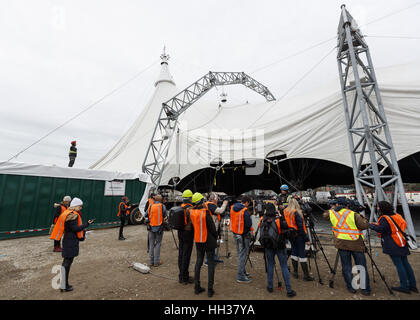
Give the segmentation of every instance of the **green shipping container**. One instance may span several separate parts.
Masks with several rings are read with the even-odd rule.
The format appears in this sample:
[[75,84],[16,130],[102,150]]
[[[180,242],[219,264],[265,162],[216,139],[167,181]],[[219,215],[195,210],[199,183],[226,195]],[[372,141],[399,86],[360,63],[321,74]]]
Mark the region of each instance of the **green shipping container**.
[[[140,203],[147,184],[147,177],[135,175],[85,169],[67,168],[61,168],[53,166],[39,166],[2,162],[0,166],[0,239],[48,234],[55,212],[53,204],[61,202],[65,195],[80,198],[83,202],[82,218],[84,222],[95,217],[95,221],[90,228],[98,228],[119,225],[111,222],[120,222],[117,216],[118,206],[121,201],[121,195],[105,195],[105,188],[108,181],[118,180],[125,181],[125,188],[122,192],[129,198],[131,203]],[[29,230],[43,230],[41,231],[28,231]]]

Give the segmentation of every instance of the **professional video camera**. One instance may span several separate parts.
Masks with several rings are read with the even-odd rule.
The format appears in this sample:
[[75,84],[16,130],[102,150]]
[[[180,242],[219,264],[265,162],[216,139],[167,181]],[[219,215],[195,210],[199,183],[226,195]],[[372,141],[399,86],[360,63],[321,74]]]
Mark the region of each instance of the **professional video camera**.
[[357,199],[347,199],[347,205],[348,209],[352,210],[352,211],[360,213],[360,212],[365,211],[366,208],[362,205],[361,205]]
[[303,201],[300,197],[296,196],[295,197],[295,198],[298,202],[304,216],[305,220],[310,227],[313,227],[314,225],[314,219],[312,213],[312,209],[309,203]]
[[236,200],[234,196],[226,195],[222,195],[224,196],[220,196],[218,200],[217,206],[220,207],[222,206],[224,201],[228,201],[228,205],[226,207],[225,212],[221,215],[228,215],[230,214],[230,210],[231,206],[235,204],[236,202]]

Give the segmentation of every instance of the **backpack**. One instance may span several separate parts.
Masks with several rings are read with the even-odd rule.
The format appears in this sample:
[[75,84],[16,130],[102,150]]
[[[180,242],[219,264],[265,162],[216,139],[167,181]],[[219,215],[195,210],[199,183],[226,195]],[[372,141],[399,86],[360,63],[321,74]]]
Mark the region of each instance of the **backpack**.
[[264,248],[276,250],[285,248],[285,243],[283,239],[278,232],[276,221],[276,217],[269,217],[265,216],[261,222],[260,231],[260,237],[259,242]]
[[184,209],[179,206],[175,206],[177,207],[172,207],[169,211],[169,224],[170,228],[178,230],[180,230],[184,229],[185,221],[184,213]]

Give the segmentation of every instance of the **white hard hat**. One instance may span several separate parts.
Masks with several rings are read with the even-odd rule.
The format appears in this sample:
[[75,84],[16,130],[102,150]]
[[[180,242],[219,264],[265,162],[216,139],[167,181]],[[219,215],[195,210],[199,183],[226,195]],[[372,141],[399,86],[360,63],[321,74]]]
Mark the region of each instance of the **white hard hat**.
[[63,199],[63,202],[67,202],[66,201],[70,202],[71,201],[71,197],[67,195],[67,197],[66,195]]
[[70,207],[82,206],[83,204],[82,200],[78,198],[75,197],[75,199],[74,197],[70,204]]

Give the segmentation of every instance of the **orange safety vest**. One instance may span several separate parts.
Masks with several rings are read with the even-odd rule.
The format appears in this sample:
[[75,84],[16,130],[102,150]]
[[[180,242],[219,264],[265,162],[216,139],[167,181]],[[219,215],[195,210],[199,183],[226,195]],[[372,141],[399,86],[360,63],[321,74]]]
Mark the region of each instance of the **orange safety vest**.
[[[60,215],[67,210],[67,207],[61,204],[60,205],[61,211]],[[55,218],[53,223],[56,224],[56,223],[58,219],[58,217]]]
[[[391,217],[387,215],[382,215],[378,220],[378,224],[382,218],[385,218],[390,226],[391,230],[391,236],[394,242],[400,247],[405,247],[406,243],[406,240],[403,234],[399,231],[398,226],[401,230],[404,233],[407,226],[406,220],[405,222],[404,218],[399,214],[397,213],[392,216],[392,220]],[[379,237],[381,237],[381,235],[379,232]],[[397,223],[398,227],[396,226]]]
[[[298,228],[295,219],[295,215],[297,210],[294,210],[292,213],[288,207],[283,210],[283,214],[287,223],[289,228],[294,228],[292,229],[298,230]],[[303,228],[306,234],[307,234],[307,229],[303,220]]]
[[148,214],[150,222],[150,226],[158,226],[162,225],[163,221],[163,204],[161,203],[153,203],[148,209]]
[[206,215],[207,209],[203,208],[201,209],[191,209],[189,210],[191,222],[192,222],[194,229],[194,239],[196,243],[205,243],[207,240],[207,232],[206,219]]
[[119,209],[117,215],[119,217],[121,213],[121,204],[125,205],[124,206],[124,211],[126,211],[126,215],[129,215],[129,210],[127,210],[127,208],[128,206],[123,202],[122,201],[119,205]]
[[193,205],[189,203],[182,203],[181,206],[184,210],[184,218],[185,224],[186,226],[188,222],[187,221],[186,211],[188,207],[192,207]]
[[[77,211],[73,211],[73,210],[68,209],[62,213],[59,217],[53,229],[51,234],[50,239],[58,241],[60,240],[64,233],[65,228],[65,224],[67,216],[71,213],[74,213],[78,215],[78,225],[81,226],[82,224],[82,220],[80,215]],[[77,232],[77,236],[80,240],[84,238],[84,231],[79,231],[81,232]]]
[[230,223],[229,227],[232,232],[236,234],[243,234],[244,224],[244,214],[247,209],[246,207],[241,210],[238,212],[234,211],[232,205],[230,213]]
[[[211,212],[211,211],[208,206],[209,204],[213,204],[213,203],[209,201],[204,203],[206,208],[209,212],[211,216],[213,216]],[[220,214],[216,213],[217,214],[217,218],[220,223],[221,219]]]

